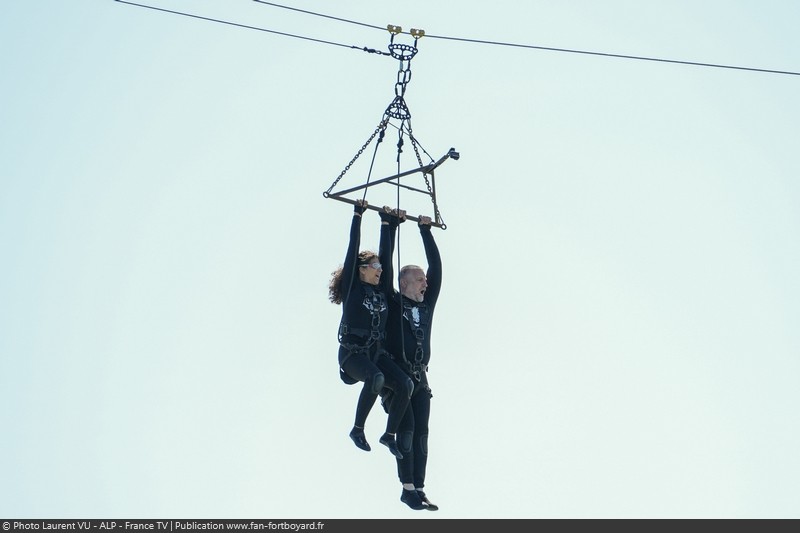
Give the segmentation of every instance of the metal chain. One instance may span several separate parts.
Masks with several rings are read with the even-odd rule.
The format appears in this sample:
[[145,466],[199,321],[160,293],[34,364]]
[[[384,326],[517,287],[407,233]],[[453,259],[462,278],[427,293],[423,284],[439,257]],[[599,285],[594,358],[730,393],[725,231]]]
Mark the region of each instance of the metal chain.
[[[439,211],[437,203],[435,201],[433,190],[428,178],[428,174],[423,171],[422,174],[434,208],[435,220],[437,223],[444,224]],[[413,134],[409,122],[407,130],[420,168],[424,167],[419,151],[418,144]]]
[[413,47],[409,45],[394,43],[392,35],[392,41],[389,46],[391,56],[399,60],[399,68],[394,89],[395,93],[395,98],[386,109],[385,113],[390,116],[397,119],[404,120],[410,119],[411,114],[404,100],[404,96],[406,91],[407,86],[411,79],[411,70],[410,65],[411,61],[417,52],[416,41]]
[[[326,198],[354,163],[378,134],[380,133],[379,143],[382,141],[389,121],[389,116],[400,120],[398,147],[398,164],[402,146],[402,139],[403,123],[407,126],[407,131],[411,141],[419,167],[424,168],[418,145],[412,133],[410,122],[411,114],[404,100],[405,91],[411,79],[411,71],[410,64],[417,51],[416,41],[425,34],[423,30],[411,30],[415,42],[413,47],[409,45],[394,43],[394,35],[401,29],[389,26],[389,30],[392,34],[389,47],[389,55],[399,60],[399,68],[395,85],[395,98],[385,110],[383,119],[369,138],[345,167],[327,190],[322,194]],[[427,173],[423,171],[423,178],[433,205],[436,222],[445,227],[441,217]]]
[[339,175],[330,186],[322,195],[327,198],[331,191],[335,187],[345,174],[373,140],[377,134],[382,134],[378,142],[382,141],[385,130],[388,124],[388,119],[384,118],[375,130],[350,161],[341,172]]

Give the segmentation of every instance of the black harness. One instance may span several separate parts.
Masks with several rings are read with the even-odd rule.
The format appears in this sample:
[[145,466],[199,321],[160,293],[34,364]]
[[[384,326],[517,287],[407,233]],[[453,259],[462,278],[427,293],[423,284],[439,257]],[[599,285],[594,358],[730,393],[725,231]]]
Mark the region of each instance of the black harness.
[[418,381],[420,381],[422,372],[428,371],[427,365],[423,365],[424,355],[424,351],[423,342],[425,338],[425,331],[428,325],[429,317],[429,310],[427,305],[423,302],[418,303],[407,299],[401,295],[404,319],[408,322],[415,339],[416,345],[413,363],[409,361],[404,352],[404,357],[410,368],[412,376]]
[[[372,346],[377,346],[371,359],[374,363],[384,350],[381,344],[385,337],[385,331],[381,331],[381,313],[387,309],[386,300],[383,293],[375,290],[372,286],[365,284],[364,289],[366,294],[362,304],[369,310],[371,317],[371,329],[351,327],[348,323],[340,322],[338,333],[338,343],[348,351],[340,366],[340,376],[345,383],[351,384],[358,381],[347,375],[341,367],[348,358],[358,353],[363,353],[368,356]],[[366,339],[363,343],[344,342],[344,338],[349,335],[353,335]]]

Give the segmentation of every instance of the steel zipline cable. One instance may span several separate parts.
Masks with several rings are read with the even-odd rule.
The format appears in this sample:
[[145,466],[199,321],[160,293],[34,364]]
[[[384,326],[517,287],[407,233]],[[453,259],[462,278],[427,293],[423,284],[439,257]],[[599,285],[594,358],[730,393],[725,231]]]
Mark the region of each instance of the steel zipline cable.
[[[513,43],[466,38],[435,35],[425,33],[425,36],[429,38],[490,45],[521,48],[568,53],[635,60],[679,64],[706,67],[741,70],[768,73],[790,75],[800,75],[800,72],[787,71],[719,64],[660,58],[582,50]],[[290,10],[321,17],[380,30],[385,30],[385,28],[373,25],[296,8],[262,0],[252,0],[257,3]]]
[[379,51],[345,44],[288,33],[255,26],[238,23],[215,18],[202,16],[185,12],[179,11],[123,0],[113,0],[116,2],[142,8],[183,16],[236,27],[264,32],[290,37],[302,39],[320,43],[349,48],[353,48],[374,53],[384,53]]
[[[586,55],[642,61],[666,63],[693,66],[785,75],[800,76],[800,72],[750,67],[722,64],[623,54],[525,44],[428,34],[424,35],[430,39],[437,39],[488,45],[528,49]],[[208,21],[223,24],[326,44],[369,52],[384,55],[390,55],[385,52],[371,48],[351,45],[294,34],[208,17],[158,7],[124,0],[113,0],[119,3]],[[296,8],[262,0],[252,0],[260,4],[294,11],[305,14],[379,30],[386,31],[386,27],[379,26]]]

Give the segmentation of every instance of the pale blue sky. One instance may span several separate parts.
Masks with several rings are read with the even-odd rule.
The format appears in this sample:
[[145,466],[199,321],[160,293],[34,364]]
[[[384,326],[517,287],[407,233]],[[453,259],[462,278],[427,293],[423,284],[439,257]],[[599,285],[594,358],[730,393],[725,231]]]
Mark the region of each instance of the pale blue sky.
[[[393,98],[398,61],[375,54],[149,10],[109,0],[6,0],[0,10],[0,248],[0,473],[0,517],[71,518],[797,518],[800,498],[800,389],[800,239],[799,77],[486,45],[422,37],[406,95],[416,136],[434,159],[455,146],[462,159],[445,163],[436,173],[439,206],[448,229],[435,229],[446,271],[435,325],[430,381],[434,392],[427,490],[439,513],[415,513],[402,504],[393,457],[376,443],[386,419],[378,405],[368,421],[369,455],[355,448],[348,437],[358,390],[338,381],[335,336],[341,309],[327,301],[328,274],[343,261],[351,208],[321,196],[366,139]],[[291,6],[379,26],[393,24],[437,35],[799,72],[798,3],[784,1],[465,1],[459,3],[303,0]],[[241,0],[148,0],[145,4],[361,47],[387,49],[389,33]],[[409,223],[400,230],[401,263],[425,263],[416,229]],[[378,216],[364,220],[364,246],[377,247]],[[393,143],[387,141],[378,154],[394,162]],[[400,200],[415,215],[414,198]]]

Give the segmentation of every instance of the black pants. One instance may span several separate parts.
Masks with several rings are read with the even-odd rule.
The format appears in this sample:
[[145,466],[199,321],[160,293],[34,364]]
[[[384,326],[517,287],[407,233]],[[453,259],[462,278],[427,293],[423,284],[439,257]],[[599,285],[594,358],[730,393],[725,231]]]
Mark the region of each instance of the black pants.
[[[428,456],[428,443],[430,410],[432,394],[427,381],[427,376],[424,372],[420,381],[416,383],[411,399],[399,426],[397,440],[403,459],[396,459],[398,476],[401,483],[410,483],[419,489],[424,488]],[[397,398],[392,394],[386,397],[388,401],[383,402],[384,409],[390,413]]]
[[382,374],[384,387],[392,391],[393,397],[397,399],[387,411],[388,415],[386,427],[386,433],[397,433],[402,419],[406,411],[414,385],[410,377],[388,357],[386,353],[381,351],[374,363],[366,351],[359,351],[347,356],[341,368],[350,376],[364,383],[357,405],[354,425],[364,427],[368,416],[381,390],[374,390],[377,375]]

